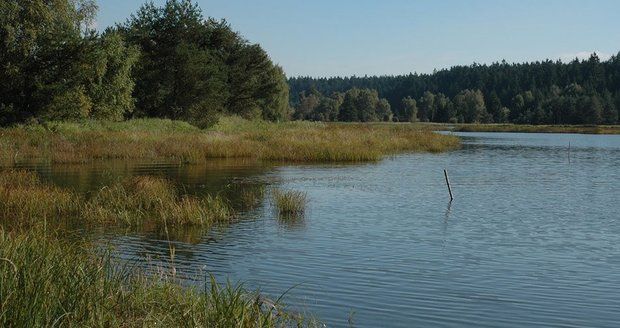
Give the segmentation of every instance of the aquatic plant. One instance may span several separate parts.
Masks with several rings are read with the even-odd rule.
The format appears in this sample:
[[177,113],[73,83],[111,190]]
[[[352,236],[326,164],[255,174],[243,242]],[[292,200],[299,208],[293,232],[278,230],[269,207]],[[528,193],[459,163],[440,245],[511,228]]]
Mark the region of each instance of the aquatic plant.
[[251,209],[255,207],[261,203],[265,196],[265,186],[261,185],[256,186],[244,186],[240,194],[241,205],[243,209]]
[[84,217],[89,221],[99,222],[118,223],[131,226],[136,226],[148,222],[164,225],[176,226],[180,225],[184,226],[191,225],[207,226],[212,224],[231,221],[234,212],[223,198],[219,197],[208,196],[201,198],[186,195],[181,196],[173,184],[165,179],[147,176],[139,176],[130,178],[99,190],[92,197],[85,205]]
[[153,326],[172,327],[274,327],[314,325],[314,321],[289,313],[280,302],[269,302],[257,292],[251,293],[244,289],[242,285],[218,284],[212,276],[204,281],[202,288],[182,288],[176,282],[174,277],[161,273],[155,276],[147,276],[144,272],[115,263],[107,253],[95,253],[89,245],[81,241],[71,242],[59,237],[59,232],[51,232],[41,228],[7,232],[0,228],[0,327],[36,327],[55,326],[78,327],[149,327]]
[[0,219],[10,219],[12,220],[33,223],[38,220],[56,219],[64,217],[77,215],[80,211],[81,197],[73,193],[63,189],[41,183],[36,173],[18,170],[0,171]]
[[189,226],[194,225],[203,227],[231,221],[234,216],[233,210],[225,199],[208,195],[204,197],[181,195],[175,186],[166,179],[147,176],[131,177],[101,188],[87,198],[71,191],[45,184],[40,181],[36,173],[17,170],[0,171],[0,219],[24,223],[42,220],[56,222],[73,219],[86,223],[102,224],[107,223],[129,226],[140,226],[146,224],[177,226]]
[[273,189],[272,194],[275,208],[278,212],[279,218],[294,219],[303,216],[308,202],[307,195],[305,192],[292,190],[287,190]]

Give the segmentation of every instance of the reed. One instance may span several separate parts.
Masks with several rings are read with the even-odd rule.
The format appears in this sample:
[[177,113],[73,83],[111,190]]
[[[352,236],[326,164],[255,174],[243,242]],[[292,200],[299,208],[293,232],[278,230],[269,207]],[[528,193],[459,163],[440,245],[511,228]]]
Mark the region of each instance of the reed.
[[36,223],[36,221],[57,220],[60,218],[78,215],[80,211],[81,197],[70,192],[57,187],[45,185],[40,181],[35,173],[17,170],[10,170],[8,171],[0,172],[0,219],[5,220],[19,221],[23,223]]
[[246,210],[252,209],[258,206],[262,202],[265,197],[265,190],[266,188],[262,185],[254,186],[250,185],[246,185],[240,193],[241,207]]
[[103,223],[111,223],[129,226],[139,226],[145,223],[154,223],[158,225],[183,226],[208,226],[219,223],[228,222],[234,217],[232,209],[224,199],[220,197],[208,196],[201,198],[186,195],[182,196],[173,184],[165,179],[146,176],[133,177],[103,188],[98,192],[86,203],[83,216],[87,221]]
[[0,160],[9,163],[25,161],[47,161],[57,163],[81,163],[101,159],[169,160],[192,163],[202,162],[211,158],[248,158],[264,160],[277,160],[303,162],[346,162],[377,161],[387,155],[408,151],[439,152],[458,148],[460,144],[458,138],[434,133],[416,124],[385,124],[296,122],[276,123],[246,120],[236,117],[223,117],[213,128],[201,130],[184,122],[155,119],[133,120],[119,123],[91,121],[79,123],[60,123],[56,122],[32,126],[28,125],[0,129]]
[[276,189],[272,191],[275,208],[277,209],[279,218],[289,219],[293,219],[303,217],[308,201],[306,192],[297,191],[293,190],[282,190]]
[[181,288],[172,277],[167,275],[149,276],[140,271],[122,266],[112,261],[109,255],[94,253],[91,247],[83,242],[69,242],[58,237],[57,233],[36,229],[8,232],[0,228],[0,327],[181,327],[264,327],[313,326],[315,322],[287,312],[282,303],[266,304],[260,294],[248,292],[242,285],[219,284],[212,278],[206,279],[202,288]]
[[153,224],[161,226],[195,226],[206,227],[214,224],[230,222],[235,215],[227,201],[220,197],[207,196],[200,198],[181,194],[173,184],[165,179],[147,176],[133,177],[103,187],[88,198],[76,193],[42,183],[34,172],[16,170],[0,171],[0,220],[33,223],[39,220],[58,222],[71,219],[93,224],[114,224],[134,227],[146,224]]

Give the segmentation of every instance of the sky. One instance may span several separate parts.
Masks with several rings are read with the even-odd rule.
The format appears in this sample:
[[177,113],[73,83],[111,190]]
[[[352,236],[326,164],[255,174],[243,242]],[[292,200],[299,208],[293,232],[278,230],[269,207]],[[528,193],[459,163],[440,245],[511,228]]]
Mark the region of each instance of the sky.
[[[492,63],[504,59],[508,62],[522,62],[549,59],[571,60],[577,56],[583,58],[596,51],[603,60],[620,51],[620,0],[461,0],[210,0],[197,0],[205,15],[216,18],[224,18],[250,42],[260,44],[270,55],[273,61],[283,67],[288,76],[328,77],[333,76],[396,75],[413,72],[430,73],[434,70],[475,63]],[[96,27],[101,29],[119,22],[123,22],[144,2],[123,0],[98,0],[99,10]],[[162,4],[166,0],[154,0],[155,4]]]

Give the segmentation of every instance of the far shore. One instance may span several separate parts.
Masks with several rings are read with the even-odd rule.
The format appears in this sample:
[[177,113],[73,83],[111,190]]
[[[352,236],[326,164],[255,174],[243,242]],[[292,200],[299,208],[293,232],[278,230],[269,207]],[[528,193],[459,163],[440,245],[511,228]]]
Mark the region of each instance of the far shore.
[[437,123],[420,123],[432,130],[462,132],[500,132],[523,133],[555,133],[578,134],[620,134],[620,125],[529,125],[507,124],[459,124]]

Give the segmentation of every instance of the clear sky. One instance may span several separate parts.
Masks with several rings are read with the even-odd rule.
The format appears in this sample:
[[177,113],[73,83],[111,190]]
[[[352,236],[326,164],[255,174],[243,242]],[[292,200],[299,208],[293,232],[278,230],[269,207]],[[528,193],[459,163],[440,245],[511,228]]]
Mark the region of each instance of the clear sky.
[[[429,73],[436,69],[472,63],[489,63],[503,59],[509,62],[533,61],[546,58],[566,60],[596,51],[604,59],[620,50],[620,0],[464,0],[460,1],[436,0],[197,0],[206,16],[227,19],[235,29],[252,42],[261,44],[275,62],[283,66],[288,76],[349,76],[405,74],[411,72]],[[141,5],[142,1],[114,0],[97,0],[100,7],[97,26],[102,29],[117,22],[122,22]],[[156,5],[165,0],[155,0]]]

